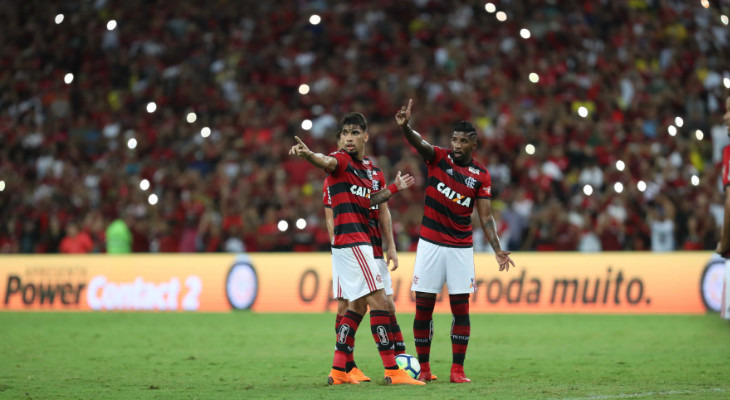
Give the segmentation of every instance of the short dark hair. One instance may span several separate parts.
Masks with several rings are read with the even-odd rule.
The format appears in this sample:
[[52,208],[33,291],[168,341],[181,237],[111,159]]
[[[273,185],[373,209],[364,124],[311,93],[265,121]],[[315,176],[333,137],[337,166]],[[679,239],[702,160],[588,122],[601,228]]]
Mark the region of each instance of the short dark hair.
[[455,122],[453,125],[453,131],[456,132],[463,132],[468,134],[468,136],[476,138],[477,134],[476,130],[472,124],[468,121],[466,121],[462,120],[462,121]]
[[339,129],[337,133],[337,138],[339,139],[341,132],[345,125],[356,125],[360,127],[363,131],[367,131],[367,123],[366,119],[362,113],[356,112],[352,112],[345,114],[341,120],[339,125]]

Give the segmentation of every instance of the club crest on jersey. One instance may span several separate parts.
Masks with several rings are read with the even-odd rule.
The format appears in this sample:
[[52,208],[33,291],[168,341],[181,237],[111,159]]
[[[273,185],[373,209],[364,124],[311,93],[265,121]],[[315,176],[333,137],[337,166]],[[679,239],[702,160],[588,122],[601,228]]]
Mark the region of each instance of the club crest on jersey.
[[469,197],[460,194],[455,191],[441,182],[436,185],[436,189],[440,192],[446,197],[453,202],[462,206],[467,207],[471,207],[471,203],[472,199]]
[[471,177],[467,177],[465,181],[466,186],[472,189],[474,188],[477,181],[475,178]]
[[371,190],[369,188],[363,187],[356,185],[352,185],[350,189],[351,193],[357,196],[364,197],[369,199],[370,197]]
[[373,186],[372,190],[375,191],[379,191],[380,189],[380,181],[376,180],[373,180],[372,185]]

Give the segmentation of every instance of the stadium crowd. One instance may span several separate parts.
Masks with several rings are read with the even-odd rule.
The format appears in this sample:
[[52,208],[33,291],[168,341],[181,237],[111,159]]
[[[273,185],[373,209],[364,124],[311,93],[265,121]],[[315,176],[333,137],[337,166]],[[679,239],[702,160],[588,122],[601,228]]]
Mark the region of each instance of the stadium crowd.
[[[120,1],[122,0],[0,2],[0,221],[0,253],[106,252],[106,228],[115,220],[131,230],[133,252],[302,251],[329,250],[321,202],[322,173],[286,153],[296,135],[303,136],[316,152],[333,151],[339,115],[358,110],[369,118],[368,155],[392,178],[398,170],[416,175],[417,185],[390,203],[399,250],[415,249],[422,212],[424,165],[402,138],[393,116],[411,96],[417,103],[412,126],[432,142],[448,148],[452,122],[466,118],[478,126],[480,146],[475,157],[490,170],[503,248],[532,251],[693,250],[714,249],[723,212],[718,165],[729,135],[722,123],[724,100],[730,86],[727,23],[730,5],[677,0],[580,1],[576,0],[494,1],[381,0],[377,1]],[[475,230],[475,249],[486,252],[484,238]]]

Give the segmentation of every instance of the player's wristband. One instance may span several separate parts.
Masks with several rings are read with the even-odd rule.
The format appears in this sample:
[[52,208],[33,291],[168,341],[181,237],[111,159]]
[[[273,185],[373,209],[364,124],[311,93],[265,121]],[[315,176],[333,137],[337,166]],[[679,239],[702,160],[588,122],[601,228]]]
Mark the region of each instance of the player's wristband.
[[388,188],[392,195],[396,194],[398,191],[398,189],[395,183],[388,185]]

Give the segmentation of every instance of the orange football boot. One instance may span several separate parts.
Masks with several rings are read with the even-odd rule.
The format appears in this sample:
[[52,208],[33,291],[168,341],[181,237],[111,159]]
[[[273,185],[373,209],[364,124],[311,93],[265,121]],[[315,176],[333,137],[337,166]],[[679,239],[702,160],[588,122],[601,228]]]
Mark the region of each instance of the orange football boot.
[[392,385],[404,384],[417,385],[425,385],[425,383],[418,380],[414,379],[408,375],[406,371],[399,368],[394,370],[386,369],[384,378],[385,384]]
[[345,372],[334,369],[332,369],[328,378],[328,385],[353,384],[358,384],[361,382],[356,381]]
[[355,367],[347,374],[351,377],[351,378],[358,382],[369,382],[372,380],[364,374],[359,368]]

